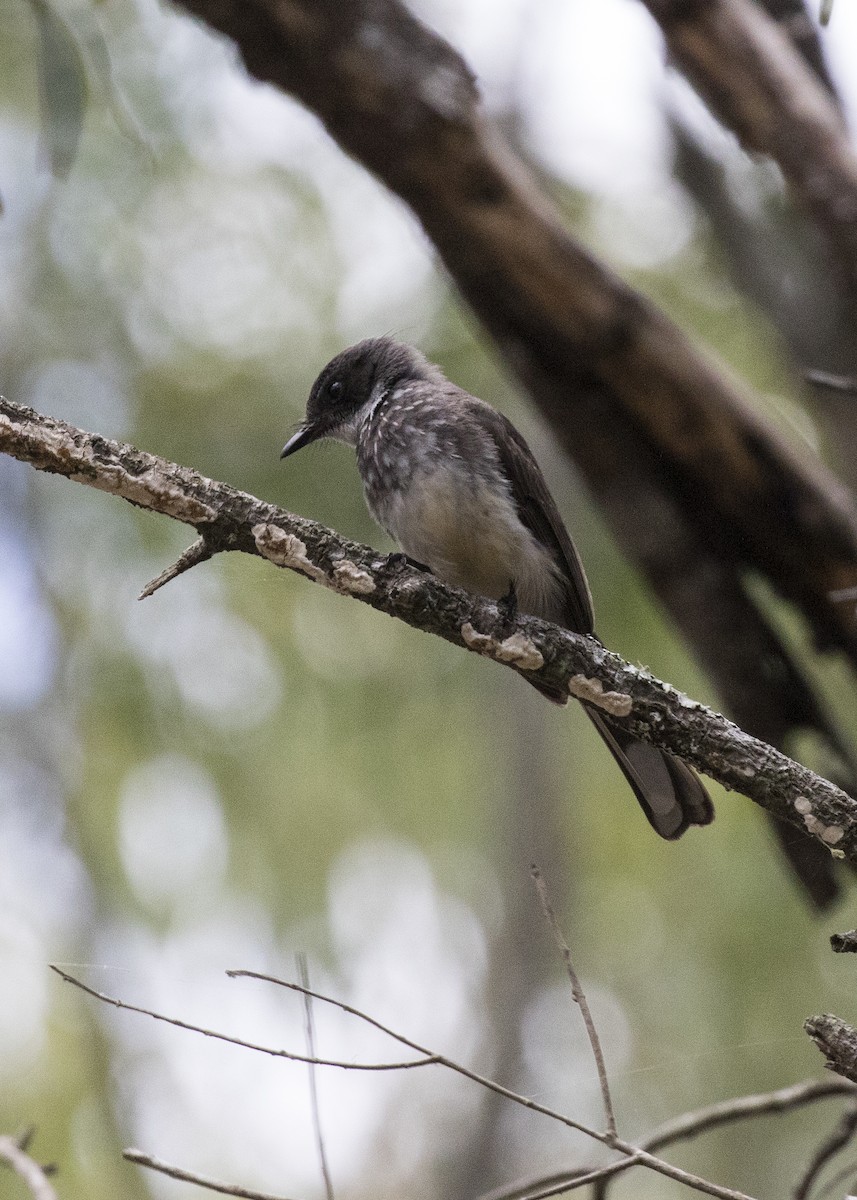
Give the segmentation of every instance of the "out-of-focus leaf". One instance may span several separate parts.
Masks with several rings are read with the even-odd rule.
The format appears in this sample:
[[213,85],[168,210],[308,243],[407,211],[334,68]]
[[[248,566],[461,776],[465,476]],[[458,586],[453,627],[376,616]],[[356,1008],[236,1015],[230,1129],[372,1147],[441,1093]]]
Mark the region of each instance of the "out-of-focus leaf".
[[69,29],[45,0],[29,0],[38,24],[40,41],[39,78],[45,137],[52,171],[56,177],[63,178],[67,176],[74,162],[82,128],[87,98],[87,82],[85,64],[79,47]]
[[820,14],[820,23],[825,27],[829,22],[831,17],[833,5],[833,0],[822,0]]

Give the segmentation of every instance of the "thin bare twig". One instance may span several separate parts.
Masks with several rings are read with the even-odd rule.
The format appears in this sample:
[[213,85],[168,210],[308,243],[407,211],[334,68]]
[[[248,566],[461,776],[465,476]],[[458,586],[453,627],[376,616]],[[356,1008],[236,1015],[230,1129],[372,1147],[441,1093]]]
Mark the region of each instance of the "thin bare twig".
[[531,871],[542,909],[564,961],[574,1000],[580,1009],[596,1066],[605,1114],[607,1136],[610,1142],[617,1138],[617,1128],[602,1047],[587,999],[572,961],[570,948],[561,930],[549,897],[547,886],[538,866],[533,863]]
[[151,596],[164,585],[193,567],[206,561],[213,556],[214,550],[210,548],[205,538],[201,535],[181,555],[176,562],[162,572],[142,589],[138,599],[142,600]]
[[178,1180],[192,1183],[209,1190],[247,1200],[287,1200],[286,1197],[276,1195],[225,1183],[208,1178],[167,1163],[136,1149],[130,1148],[123,1151],[123,1158],[130,1162]]
[[[312,1000],[307,991],[303,998],[304,1002],[305,1030],[308,1055],[310,1060],[308,1064],[312,1120],[327,1200],[334,1200],[333,1186],[327,1160],[320,1118],[316,1076],[314,1024],[312,1010]],[[306,954],[300,952],[296,958],[303,988],[309,989],[309,975]]]
[[857,929],[839,933],[835,933],[831,935],[830,940],[832,950],[837,953],[857,953]]
[[418,1043],[351,1005],[298,984],[268,974],[247,969],[227,970],[227,975],[232,978],[249,978],[271,983],[289,990],[308,995],[356,1017],[418,1053],[426,1055],[442,1066],[531,1111],[550,1118],[620,1152],[668,1178],[672,1178],[698,1191],[726,1200],[754,1200],[745,1193],[720,1186],[675,1166],[619,1138],[610,1138],[607,1134],[592,1129],[565,1114],[549,1108],[486,1077],[443,1055],[434,1054]]
[[31,1134],[29,1133],[16,1138],[10,1135],[0,1135],[0,1162],[6,1163],[19,1177],[29,1190],[34,1200],[57,1200],[57,1194],[47,1176],[47,1169],[30,1157],[26,1150]]
[[154,1019],[213,1039],[272,1056],[307,1064],[362,1071],[396,1071],[431,1065],[439,1060],[433,1057],[386,1063],[362,1063],[316,1058],[277,1048],[267,1047],[209,1029],[132,1004],[98,991],[62,970],[56,964],[51,964],[51,969],[63,979],[94,998],[120,1009],[145,1015]]
[[[787,1112],[804,1105],[842,1096],[857,1097],[857,1086],[840,1079],[810,1080],[771,1092],[731,1098],[682,1115],[662,1125],[639,1141],[640,1148],[649,1151],[703,1134],[722,1125],[759,1116]],[[480,1196],[477,1200],[541,1200],[592,1183],[597,1184],[592,1200],[604,1198],[607,1180],[635,1165],[637,1161],[632,1158],[619,1161],[599,1169],[579,1167],[518,1181],[497,1188]]]
[[843,1114],[837,1126],[819,1146],[794,1190],[793,1200],[807,1200],[814,1184],[827,1163],[849,1143],[857,1130],[857,1102],[852,1101]]

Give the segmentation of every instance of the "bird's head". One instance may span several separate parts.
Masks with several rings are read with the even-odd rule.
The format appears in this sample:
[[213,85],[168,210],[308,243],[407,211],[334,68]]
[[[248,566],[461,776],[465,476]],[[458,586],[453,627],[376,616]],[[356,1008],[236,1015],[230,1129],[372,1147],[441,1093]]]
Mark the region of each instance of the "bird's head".
[[360,414],[366,407],[379,399],[395,385],[409,379],[435,379],[441,375],[416,349],[386,337],[365,340],[341,352],[324,367],[312,387],[308,398],[305,421],[282,449],[281,459],[319,439],[332,438],[353,444]]

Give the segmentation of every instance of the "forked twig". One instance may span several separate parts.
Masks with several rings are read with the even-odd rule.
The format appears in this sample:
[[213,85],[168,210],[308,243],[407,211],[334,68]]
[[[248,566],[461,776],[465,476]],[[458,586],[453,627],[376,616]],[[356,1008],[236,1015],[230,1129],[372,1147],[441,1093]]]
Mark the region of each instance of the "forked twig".
[[[640,1148],[649,1151],[698,1136],[726,1124],[755,1117],[787,1112],[804,1105],[842,1096],[857,1097],[857,1087],[844,1079],[806,1080],[771,1092],[731,1098],[682,1115],[663,1124],[639,1142]],[[598,1200],[606,1194],[606,1185],[612,1177],[636,1165],[636,1159],[624,1159],[599,1169],[578,1167],[529,1178],[498,1187],[480,1196],[477,1200],[544,1200],[548,1197],[577,1189],[585,1184],[597,1184],[592,1200]]]
[[366,1071],[389,1071],[404,1070],[433,1064],[438,1061],[435,1057],[386,1063],[361,1063],[315,1058],[282,1049],[264,1046],[174,1018],[140,1006],[132,1004],[98,991],[64,971],[54,963],[49,967],[64,980],[91,996],[116,1008],[141,1014],[168,1024],[246,1049],[292,1061],[349,1070]]
[[588,1002],[573,964],[570,949],[563,935],[549,897],[547,886],[538,866],[533,863],[531,871],[543,912],[562,955],[571,985],[573,999],[580,1009],[596,1065],[606,1120],[608,1145],[617,1139],[617,1129],[602,1048]]
[[514,1091],[446,1056],[433,1053],[418,1043],[351,1005],[298,984],[268,974],[247,969],[227,970],[227,975],[232,978],[249,978],[271,983],[289,990],[305,994],[358,1018],[416,1052],[427,1056],[440,1065],[531,1111],[550,1118],[632,1158],[638,1163],[696,1190],[723,1200],[754,1200],[746,1193],[720,1186],[675,1166],[621,1139],[590,1128],[577,1120]]

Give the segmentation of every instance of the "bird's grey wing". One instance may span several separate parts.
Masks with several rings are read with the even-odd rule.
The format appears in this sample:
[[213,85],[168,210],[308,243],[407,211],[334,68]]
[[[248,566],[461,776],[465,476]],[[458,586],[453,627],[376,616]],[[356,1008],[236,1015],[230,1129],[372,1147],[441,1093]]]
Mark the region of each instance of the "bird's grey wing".
[[508,480],[520,520],[542,544],[550,549],[564,583],[565,601],[562,623],[571,630],[586,634],[594,633],[594,615],[590,589],[580,557],[568,533],[538,465],[525,439],[508,419],[496,410],[478,400],[479,408],[487,411],[479,414],[489,428],[494,439],[502,468]]

